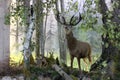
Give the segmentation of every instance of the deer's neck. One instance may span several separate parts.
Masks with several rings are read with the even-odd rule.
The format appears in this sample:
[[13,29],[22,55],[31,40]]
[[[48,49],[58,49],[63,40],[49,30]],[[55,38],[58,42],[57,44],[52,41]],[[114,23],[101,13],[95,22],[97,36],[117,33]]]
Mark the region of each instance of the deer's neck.
[[74,38],[73,33],[68,34],[70,35],[66,35],[68,48],[70,49],[70,50],[75,48],[77,43],[76,44],[77,41],[75,37]]

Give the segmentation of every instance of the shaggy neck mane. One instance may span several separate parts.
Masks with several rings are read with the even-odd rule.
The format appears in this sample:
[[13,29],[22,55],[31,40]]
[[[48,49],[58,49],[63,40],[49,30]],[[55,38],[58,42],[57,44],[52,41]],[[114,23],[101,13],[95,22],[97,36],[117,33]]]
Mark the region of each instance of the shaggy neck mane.
[[72,31],[70,34],[66,35],[68,48],[71,50],[75,48],[77,43],[75,42],[77,42],[75,36],[74,38]]

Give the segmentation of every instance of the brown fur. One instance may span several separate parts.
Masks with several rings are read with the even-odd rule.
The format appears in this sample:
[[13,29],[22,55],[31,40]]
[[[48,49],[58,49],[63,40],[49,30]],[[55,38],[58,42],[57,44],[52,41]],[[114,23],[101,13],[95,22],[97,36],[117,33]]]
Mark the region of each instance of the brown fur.
[[90,45],[86,42],[78,41],[73,35],[72,31],[68,29],[67,28],[66,26],[65,30],[66,28],[66,36],[68,48],[70,53],[71,61],[71,69],[73,67],[73,63],[74,57],[76,57],[78,62],[79,69],[81,70],[80,64],[80,60],[82,57],[85,61],[85,58],[88,58],[89,62],[91,62],[91,49]]
[[81,14],[80,16],[80,12],[78,17],[75,17],[75,15],[72,16],[69,23],[67,23],[64,17],[65,16],[60,16],[59,12],[56,16],[56,20],[60,23],[64,25],[66,34],[67,43],[70,54],[71,60],[71,69],[73,67],[73,63],[74,57],[76,57],[78,62],[79,69],[81,70],[80,61],[81,58],[83,58],[83,59],[86,63],[85,58],[88,58],[89,62],[91,62],[91,48],[89,44],[85,42],[79,41],[74,37],[72,32],[71,28],[79,23],[82,19]]

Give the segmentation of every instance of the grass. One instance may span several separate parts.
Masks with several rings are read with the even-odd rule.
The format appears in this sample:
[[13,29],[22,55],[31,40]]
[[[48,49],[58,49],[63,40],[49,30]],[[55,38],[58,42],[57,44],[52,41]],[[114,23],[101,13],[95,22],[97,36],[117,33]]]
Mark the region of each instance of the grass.
[[[81,60],[81,69],[87,71],[89,71],[91,65],[98,59],[99,55],[97,54],[95,55],[93,55],[92,58],[92,63],[89,63],[88,59],[86,59],[87,63],[87,65],[83,60],[82,58]],[[75,58],[73,63],[73,67],[75,68],[79,68],[78,67],[77,59]],[[67,65],[70,66],[70,57],[71,56],[67,55]]]
[[[19,65],[22,61],[23,60],[23,56],[21,52],[17,53],[11,53],[10,56],[11,61],[10,64],[12,64],[12,62],[13,62]],[[81,59],[81,69],[87,71],[89,71],[91,64],[89,64],[88,58],[87,61],[88,64],[86,65],[84,61]],[[95,55],[93,55],[92,58],[92,64],[98,59],[99,55],[97,54]],[[73,67],[75,68],[79,68],[78,67],[77,59],[75,58],[73,63]],[[70,57],[68,52],[67,57],[67,65],[70,66]],[[56,53],[53,55],[55,59],[56,58],[60,56],[58,55],[60,54]],[[45,56],[49,57],[51,55],[49,54],[45,54]],[[35,58],[35,53],[33,53],[33,57]]]
[[22,53],[18,52],[20,53],[11,53],[10,56],[10,64],[14,63],[13,62],[17,64],[20,64],[22,62],[23,58],[23,57]]

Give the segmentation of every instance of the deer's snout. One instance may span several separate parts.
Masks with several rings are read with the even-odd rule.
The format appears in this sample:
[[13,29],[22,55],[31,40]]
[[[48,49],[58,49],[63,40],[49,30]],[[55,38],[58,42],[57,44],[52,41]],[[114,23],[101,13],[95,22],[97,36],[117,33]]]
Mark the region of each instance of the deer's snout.
[[69,27],[65,27],[65,31],[67,35],[70,34],[71,30]]

